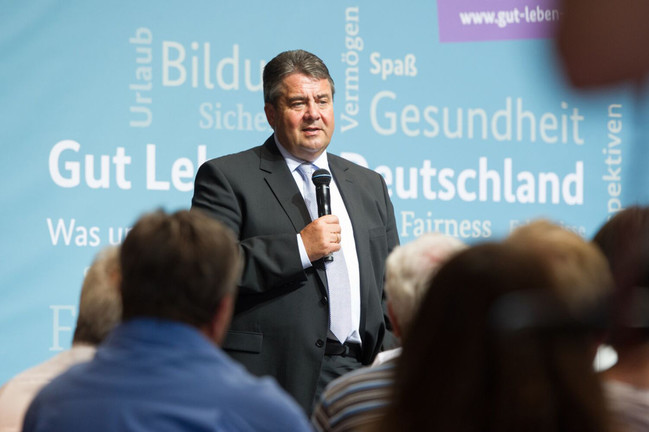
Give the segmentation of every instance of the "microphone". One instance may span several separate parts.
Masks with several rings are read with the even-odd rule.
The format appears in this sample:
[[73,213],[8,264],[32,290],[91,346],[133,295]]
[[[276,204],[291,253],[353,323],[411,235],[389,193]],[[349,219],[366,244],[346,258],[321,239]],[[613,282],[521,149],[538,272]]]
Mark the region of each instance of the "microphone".
[[330,190],[329,185],[331,181],[331,175],[327,169],[318,169],[312,173],[312,182],[314,183],[316,190],[316,197],[318,212],[318,217],[331,214],[330,197]]
[[[312,182],[314,183],[316,190],[316,197],[318,212],[318,217],[331,214],[330,193],[329,185],[332,178],[328,170],[324,169],[318,169],[312,173]],[[324,261],[329,262],[333,261],[333,257],[331,254],[324,257]]]

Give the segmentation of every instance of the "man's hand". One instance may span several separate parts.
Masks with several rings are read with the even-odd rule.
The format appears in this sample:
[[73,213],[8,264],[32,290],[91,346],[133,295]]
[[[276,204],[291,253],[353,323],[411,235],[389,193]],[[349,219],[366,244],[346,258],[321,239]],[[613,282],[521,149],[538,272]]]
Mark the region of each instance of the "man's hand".
[[313,262],[331,253],[338,251],[341,247],[340,243],[341,239],[341,228],[339,222],[338,217],[334,215],[326,215],[315,220],[306,226],[300,233],[303,242],[309,259]]

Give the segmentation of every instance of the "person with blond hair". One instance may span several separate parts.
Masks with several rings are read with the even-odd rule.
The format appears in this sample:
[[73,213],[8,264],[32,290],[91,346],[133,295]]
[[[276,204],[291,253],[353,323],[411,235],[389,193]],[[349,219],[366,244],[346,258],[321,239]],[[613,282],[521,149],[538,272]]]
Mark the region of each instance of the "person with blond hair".
[[17,432],[21,430],[24,416],[29,404],[43,386],[73,365],[90,360],[95,354],[96,348],[121,320],[121,301],[119,293],[119,248],[110,246],[99,252],[87,272],[82,285],[78,309],[78,315],[71,348],[60,353],[48,360],[17,375],[0,388],[0,432]]
[[[318,431],[342,431],[351,430],[372,424],[381,414],[390,397],[394,368],[401,351],[400,347],[379,354],[371,367],[366,367],[349,373],[335,380],[327,387],[315,409],[312,418],[313,427]],[[407,337],[412,321],[431,279],[442,264],[451,256],[466,247],[461,241],[454,237],[438,233],[427,233],[405,245],[396,247],[389,255],[386,264],[386,276],[385,287],[388,303],[388,311],[393,327],[394,335],[399,338]]]

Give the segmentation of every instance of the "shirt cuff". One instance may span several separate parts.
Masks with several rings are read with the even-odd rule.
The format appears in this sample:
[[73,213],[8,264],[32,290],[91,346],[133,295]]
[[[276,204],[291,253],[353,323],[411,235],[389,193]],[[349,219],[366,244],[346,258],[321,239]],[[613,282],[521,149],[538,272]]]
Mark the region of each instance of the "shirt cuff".
[[312,264],[309,258],[304,244],[300,234],[298,232],[297,237],[297,239],[300,256],[303,268],[304,269],[306,269],[312,266]]

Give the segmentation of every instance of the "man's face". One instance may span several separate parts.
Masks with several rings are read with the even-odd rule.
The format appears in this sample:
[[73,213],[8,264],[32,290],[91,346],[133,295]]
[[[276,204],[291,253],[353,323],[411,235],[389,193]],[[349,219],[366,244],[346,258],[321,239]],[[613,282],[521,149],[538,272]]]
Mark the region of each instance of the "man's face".
[[315,79],[298,73],[287,76],[283,81],[283,87],[275,106],[269,103],[265,104],[265,112],[269,123],[273,129],[280,143],[295,157],[312,162],[325,151],[331,139],[334,129],[333,99],[330,85],[328,79]]

